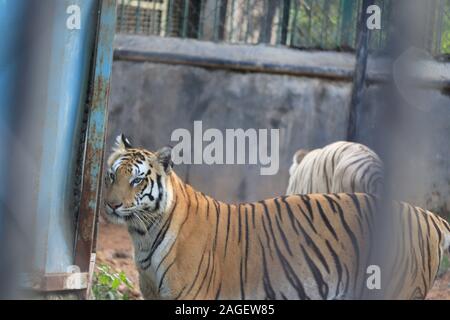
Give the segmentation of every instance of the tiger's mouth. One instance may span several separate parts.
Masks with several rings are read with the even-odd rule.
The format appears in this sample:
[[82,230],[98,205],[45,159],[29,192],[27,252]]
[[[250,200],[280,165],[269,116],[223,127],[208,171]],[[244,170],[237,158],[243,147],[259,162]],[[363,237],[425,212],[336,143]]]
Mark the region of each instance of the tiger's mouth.
[[[112,218],[116,220],[118,220],[122,222],[125,222],[131,219],[132,218],[132,214],[120,214],[120,210],[119,212],[115,209],[110,208],[109,206],[105,206],[105,211],[107,215],[108,218]],[[115,222],[117,221],[113,221],[111,222]]]

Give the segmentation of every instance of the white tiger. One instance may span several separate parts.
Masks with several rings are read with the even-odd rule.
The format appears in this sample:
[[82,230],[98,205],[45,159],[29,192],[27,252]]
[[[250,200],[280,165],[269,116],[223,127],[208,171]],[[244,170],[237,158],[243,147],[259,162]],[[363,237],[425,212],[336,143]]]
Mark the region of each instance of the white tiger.
[[354,193],[359,192],[373,194],[380,194],[383,183],[383,164],[377,154],[368,147],[358,143],[340,141],[328,145],[324,147],[310,151],[301,149],[296,152],[293,158],[293,163],[289,169],[290,176],[287,190],[287,194],[333,193]]

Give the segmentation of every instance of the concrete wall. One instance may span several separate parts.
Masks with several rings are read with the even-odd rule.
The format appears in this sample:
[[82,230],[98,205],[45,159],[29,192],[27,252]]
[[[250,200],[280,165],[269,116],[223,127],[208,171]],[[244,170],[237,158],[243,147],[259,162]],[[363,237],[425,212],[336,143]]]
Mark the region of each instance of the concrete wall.
[[[270,48],[259,46],[236,46],[184,40],[129,36],[119,36],[116,40],[116,50],[111,89],[107,144],[110,149],[115,136],[122,132],[130,136],[133,144],[153,150],[168,144],[175,144],[169,140],[173,130],[179,128],[192,129],[194,120],[202,120],[204,129],[217,128],[221,130],[228,128],[280,129],[280,163],[279,174],[272,176],[261,176],[259,165],[181,165],[175,168],[177,173],[196,188],[221,200],[230,201],[252,201],[283,194],[287,186],[288,172],[293,153],[299,148],[312,148],[321,147],[334,141],[346,139],[351,88],[351,76],[354,60],[352,55],[344,53],[305,52],[281,48]],[[407,161],[406,172],[416,172],[417,176],[408,175],[407,179],[401,179],[403,185],[420,185],[412,190],[405,190],[401,197],[419,205],[438,209],[442,212],[450,212],[449,194],[450,120],[449,97],[435,90],[436,108],[421,119],[435,129],[416,150],[404,150],[404,158],[408,160],[408,154],[414,154],[413,161]],[[374,137],[381,128],[376,116],[383,105],[381,84],[370,84],[364,95],[364,105],[358,117],[358,140],[374,148]],[[371,83],[383,76],[379,67],[382,63],[371,61],[369,65],[369,79]]]

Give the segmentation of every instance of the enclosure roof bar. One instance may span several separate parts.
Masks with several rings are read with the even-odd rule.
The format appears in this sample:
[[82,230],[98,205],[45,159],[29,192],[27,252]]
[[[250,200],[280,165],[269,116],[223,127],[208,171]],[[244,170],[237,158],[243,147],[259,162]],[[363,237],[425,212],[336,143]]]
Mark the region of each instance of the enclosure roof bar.
[[[114,60],[160,63],[176,65],[183,65],[223,70],[228,70],[240,72],[253,72],[318,78],[322,78],[331,80],[352,81],[355,58],[352,53],[327,51],[311,51],[261,45],[243,45],[216,43],[188,39],[166,38],[149,36],[121,35],[116,35],[114,55]],[[441,88],[450,88],[450,64],[436,61],[426,61],[423,65],[424,69],[418,84],[422,87]],[[389,78],[387,58],[379,57],[369,57],[367,79],[369,84],[386,82]]]

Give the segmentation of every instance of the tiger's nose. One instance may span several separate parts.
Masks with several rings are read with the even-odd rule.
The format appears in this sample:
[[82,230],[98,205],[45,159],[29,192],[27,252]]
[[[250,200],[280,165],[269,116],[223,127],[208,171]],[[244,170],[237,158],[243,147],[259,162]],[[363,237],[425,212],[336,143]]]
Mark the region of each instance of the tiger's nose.
[[114,203],[106,202],[107,206],[111,207],[110,208],[115,210],[116,209],[122,206],[122,203]]

